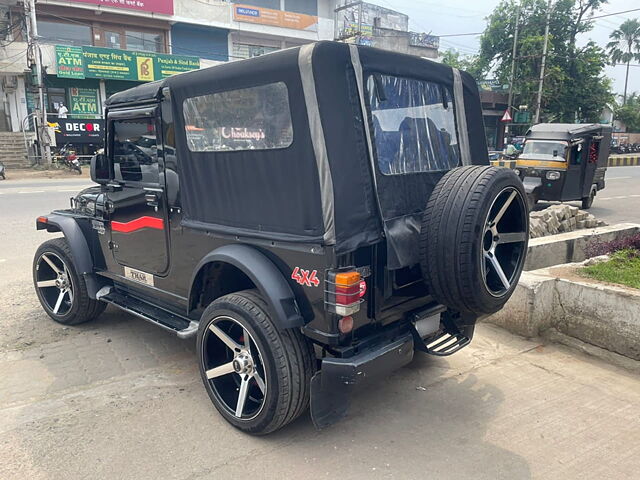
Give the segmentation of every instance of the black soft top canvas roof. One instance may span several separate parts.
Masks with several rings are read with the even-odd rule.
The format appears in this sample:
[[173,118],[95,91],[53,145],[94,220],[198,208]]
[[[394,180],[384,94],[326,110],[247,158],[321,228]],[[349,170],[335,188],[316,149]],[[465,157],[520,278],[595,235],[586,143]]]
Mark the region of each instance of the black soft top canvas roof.
[[[426,172],[407,175],[382,175],[374,159],[376,154],[372,138],[372,125],[365,90],[367,76],[372,72],[434,82],[449,88],[455,101],[455,114],[462,164],[488,164],[488,157],[479,94],[474,80],[468,75],[450,67],[417,57],[366,47],[333,42],[320,42],[186,73],[116,94],[107,101],[109,109],[133,103],[151,101],[162,98],[164,88],[168,87],[171,99],[186,226],[213,231],[225,231],[270,239],[333,246],[340,253],[380,241],[386,233],[390,267],[395,268],[416,263],[420,218],[433,188],[446,171]],[[187,147],[182,103],[192,97],[268,84],[282,81],[287,87],[293,127],[293,143],[286,149],[256,151],[194,152]]]

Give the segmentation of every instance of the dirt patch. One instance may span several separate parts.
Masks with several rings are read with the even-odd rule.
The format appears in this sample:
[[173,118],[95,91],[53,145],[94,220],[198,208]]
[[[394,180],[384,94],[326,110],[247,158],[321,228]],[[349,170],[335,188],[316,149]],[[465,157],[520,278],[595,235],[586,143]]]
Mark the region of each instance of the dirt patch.
[[6,178],[12,180],[41,179],[46,179],[50,178],[54,179],[65,178],[89,178],[89,166],[83,166],[81,175],[66,168],[62,168],[40,169],[36,168],[16,169],[12,169],[6,170]]

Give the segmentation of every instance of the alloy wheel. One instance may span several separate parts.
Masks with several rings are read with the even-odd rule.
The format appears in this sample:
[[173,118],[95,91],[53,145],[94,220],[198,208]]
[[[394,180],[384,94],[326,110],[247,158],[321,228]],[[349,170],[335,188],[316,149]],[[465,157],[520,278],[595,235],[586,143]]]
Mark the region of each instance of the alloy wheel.
[[45,305],[55,316],[64,316],[70,311],[73,306],[74,296],[74,287],[69,268],[59,256],[51,252],[47,252],[42,254],[38,259],[36,266],[36,286]]
[[509,291],[517,277],[526,252],[526,244],[528,237],[526,215],[527,217],[526,201],[515,187],[507,187],[498,194],[492,204],[486,219],[482,239],[482,275],[488,292],[495,297],[501,297]]
[[256,417],[264,407],[267,389],[266,374],[262,355],[255,341],[247,329],[236,320],[228,316],[218,316],[209,325],[203,339],[202,358],[205,374],[218,402],[226,409],[228,413],[242,420],[250,420]]

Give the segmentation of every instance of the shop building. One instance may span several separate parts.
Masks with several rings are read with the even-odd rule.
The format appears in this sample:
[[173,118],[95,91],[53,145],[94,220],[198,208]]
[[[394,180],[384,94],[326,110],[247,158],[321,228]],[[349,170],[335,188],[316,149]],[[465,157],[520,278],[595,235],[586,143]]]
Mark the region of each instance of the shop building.
[[[241,3],[219,0],[38,0],[36,7],[38,33],[44,70],[45,102],[49,121],[65,132],[68,125],[75,135],[63,135],[59,140],[86,144],[93,148],[96,135],[84,133],[100,125],[106,99],[112,94],[140,84],[192,69],[264,54],[279,49],[325,39],[334,39],[334,0],[246,0]],[[38,103],[38,95],[28,63],[23,4],[16,1],[0,0],[0,131],[19,132],[33,128],[32,120]],[[69,111],[58,118],[62,104]]]

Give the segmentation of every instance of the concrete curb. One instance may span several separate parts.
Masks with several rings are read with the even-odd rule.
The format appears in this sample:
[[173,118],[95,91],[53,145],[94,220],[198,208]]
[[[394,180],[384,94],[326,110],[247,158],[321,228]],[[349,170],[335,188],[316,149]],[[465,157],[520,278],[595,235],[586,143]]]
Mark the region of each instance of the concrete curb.
[[617,157],[609,157],[608,162],[608,167],[631,166],[640,166],[640,156],[619,156],[621,157],[615,156]]
[[586,249],[590,242],[606,242],[630,236],[640,231],[640,224],[625,223],[600,227],[593,229],[586,229],[530,239],[526,261],[524,269],[530,271],[546,268],[550,266],[582,261],[586,259]]
[[[524,337],[535,337],[552,328],[564,334],[587,343],[636,360],[640,360],[640,290],[593,282],[563,278],[562,273],[555,268],[524,273],[513,295],[502,310],[491,316],[486,320]],[[580,266],[582,264],[569,264],[560,266],[563,268]]]
[[[640,166],[640,156],[616,156],[614,157],[609,157],[608,162],[608,167],[633,166]],[[516,160],[493,160],[490,162],[492,166],[503,167],[513,169],[516,167]]]

